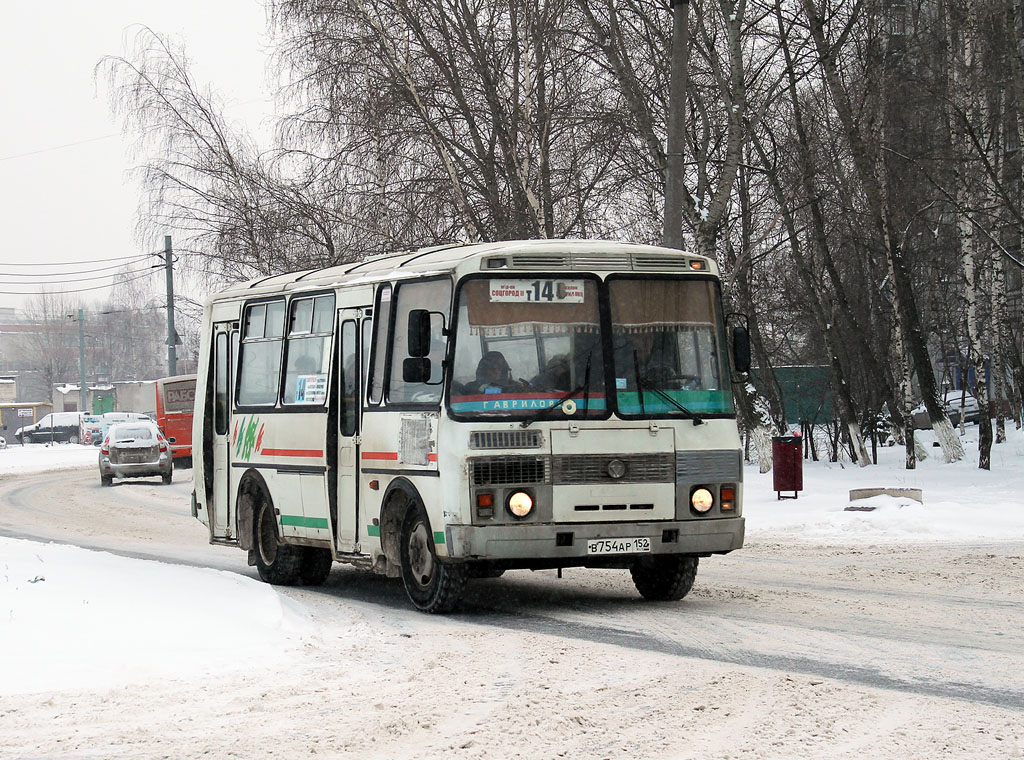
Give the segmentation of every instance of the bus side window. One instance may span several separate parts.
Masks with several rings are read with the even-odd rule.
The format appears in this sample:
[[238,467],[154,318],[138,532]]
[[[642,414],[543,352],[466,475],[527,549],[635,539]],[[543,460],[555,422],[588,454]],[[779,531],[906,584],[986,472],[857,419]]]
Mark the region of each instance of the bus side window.
[[237,405],[274,405],[277,401],[284,327],[284,300],[251,305],[247,311],[245,322],[245,332],[242,338],[240,350],[241,371],[237,392]]
[[314,297],[293,299],[291,306],[291,316],[286,348],[285,373],[282,404],[322,405],[327,399],[327,383],[330,351],[333,328],[330,319],[334,312],[334,295],[330,294]]
[[215,433],[219,435],[226,435],[228,428],[228,369],[229,356],[228,349],[228,333],[219,331],[216,336],[215,361],[214,407]]
[[370,374],[368,388],[368,402],[375,405],[380,403],[382,399],[384,384],[385,361],[387,356],[387,339],[391,313],[391,284],[383,284],[378,288],[377,303],[374,309],[375,325],[370,364]]
[[[428,403],[435,404],[440,400],[443,363],[446,350],[446,342],[442,330],[448,319],[452,288],[451,281],[445,278],[419,282],[407,282],[399,285],[396,292],[395,323],[387,401],[402,403]],[[406,383],[403,378],[403,360],[409,357],[407,329],[409,314],[413,309],[426,309],[435,313],[431,315],[429,360],[431,365],[429,381],[421,383]]]
[[374,322],[372,318],[367,317],[362,320],[361,343],[361,358],[359,378],[362,388],[365,389],[365,376],[368,371],[369,364],[370,348],[372,343],[373,327]]
[[357,411],[359,402],[358,391],[358,360],[356,334],[356,323],[351,320],[346,320],[342,323],[340,338],[340,354],[342,371],[340,391],[340,412],[339,416],[340,432],[342,436],[351,436],[356,433]]

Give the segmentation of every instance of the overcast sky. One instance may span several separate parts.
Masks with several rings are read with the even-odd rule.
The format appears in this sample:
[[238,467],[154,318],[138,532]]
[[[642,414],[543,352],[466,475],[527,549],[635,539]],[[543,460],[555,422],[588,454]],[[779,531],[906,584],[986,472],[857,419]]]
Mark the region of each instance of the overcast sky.
[[[54,3],[4,3],[0,37],[0,91],[5,99],[0,128],[0,287],[0,306],[21,308],[26,298],[6,291],[30,292],[40,289],[34,285],[13,285],[12,272],[31,274],[105,266],[100,264],[59,267],[38,266],[45,262],[85,262],[142,253],[162,248],[165,230],[153,230],[150,240],[141,243],[134,238],[139,192],[129,179],[128,139],[110,114],[105,84],[94,80],[94,67],[103,55],[125,55],[140,23],[184,43],[197,81],[212,84],[228,103],[228,118],[245,122],[251,132],[264,132],[272,110],[266,68],[269,41],[266,32],[266,14],[261,0],[182,0],[166,3],[119,0],[58,0]],[[55,286],[70,289],[104,284],[102,280]],[[106,291],[97,290],[80,294],[90,301],[101,299]]]

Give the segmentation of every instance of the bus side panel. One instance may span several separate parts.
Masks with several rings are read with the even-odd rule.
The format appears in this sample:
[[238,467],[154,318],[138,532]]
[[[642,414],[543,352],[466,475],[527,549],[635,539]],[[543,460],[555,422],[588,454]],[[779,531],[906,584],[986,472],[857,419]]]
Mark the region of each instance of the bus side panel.
[[[436,554],[443,557],[449,556],[445,541],[446,507],[441,496],[441,478],[438,470],[437,451],[438,413],[434,411],[373,411],[365,414],[360,455],[361,524],[358,528],[361,543],[365,542],[364,552],[375,554],[380,551],[381,512],[384,506],[382,499],[392,481],[401,478],[412,484],[421,498],[434,534]],[[371,487],[371,481],[378,481],[378,488]]]
[[[326,484],[327,475],[325,441],[327,414],[322,412],[312,413],[297,411],[293,413],[243,413],[239,416],[237,434],[233,434],[232,446],[235,461],[259,468],[278,514],[278,526],[283,537],[332,542]],[[238,492],[236,482],[232,491]],[[237,472],[245,469],[235,466]]]

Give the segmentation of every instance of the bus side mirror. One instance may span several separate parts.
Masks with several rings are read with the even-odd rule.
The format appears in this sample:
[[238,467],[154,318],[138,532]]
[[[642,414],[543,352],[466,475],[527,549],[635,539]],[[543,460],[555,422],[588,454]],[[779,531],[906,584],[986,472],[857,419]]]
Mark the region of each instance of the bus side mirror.
[[410,384],[417,383],[425,383],[429,381],[431,373],[431,360],[424,356],[422,357],[412,357],[404,359],[402,368],[403,376],[403,381]]
[[[419,358],[428,356],[430,349],[430,329],[431,325],[430,312],[424,309],[414,309],[409,312],[408,321],[408,336],[407,340],[409,356]],[[403,375],[405,372],[405,365],[403,365]]]
[[751,361],[750,344],[748,328],[739,324],[733,330],[732,336],[734,365],[737,372],[744,373],[750,371]]

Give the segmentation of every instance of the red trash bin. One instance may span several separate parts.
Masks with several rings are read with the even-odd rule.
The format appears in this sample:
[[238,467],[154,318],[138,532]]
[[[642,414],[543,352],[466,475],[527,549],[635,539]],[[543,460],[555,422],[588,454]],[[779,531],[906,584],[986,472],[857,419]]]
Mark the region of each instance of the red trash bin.
[[[777,499],[790,498],[797,499],[797,492],[803,489],[802,476],[802,439],[798,436],[775,436],[772,440],[773,472],[773,489],[777,491]],[[783,496],[782,491],[793,491],[793,496]]]

